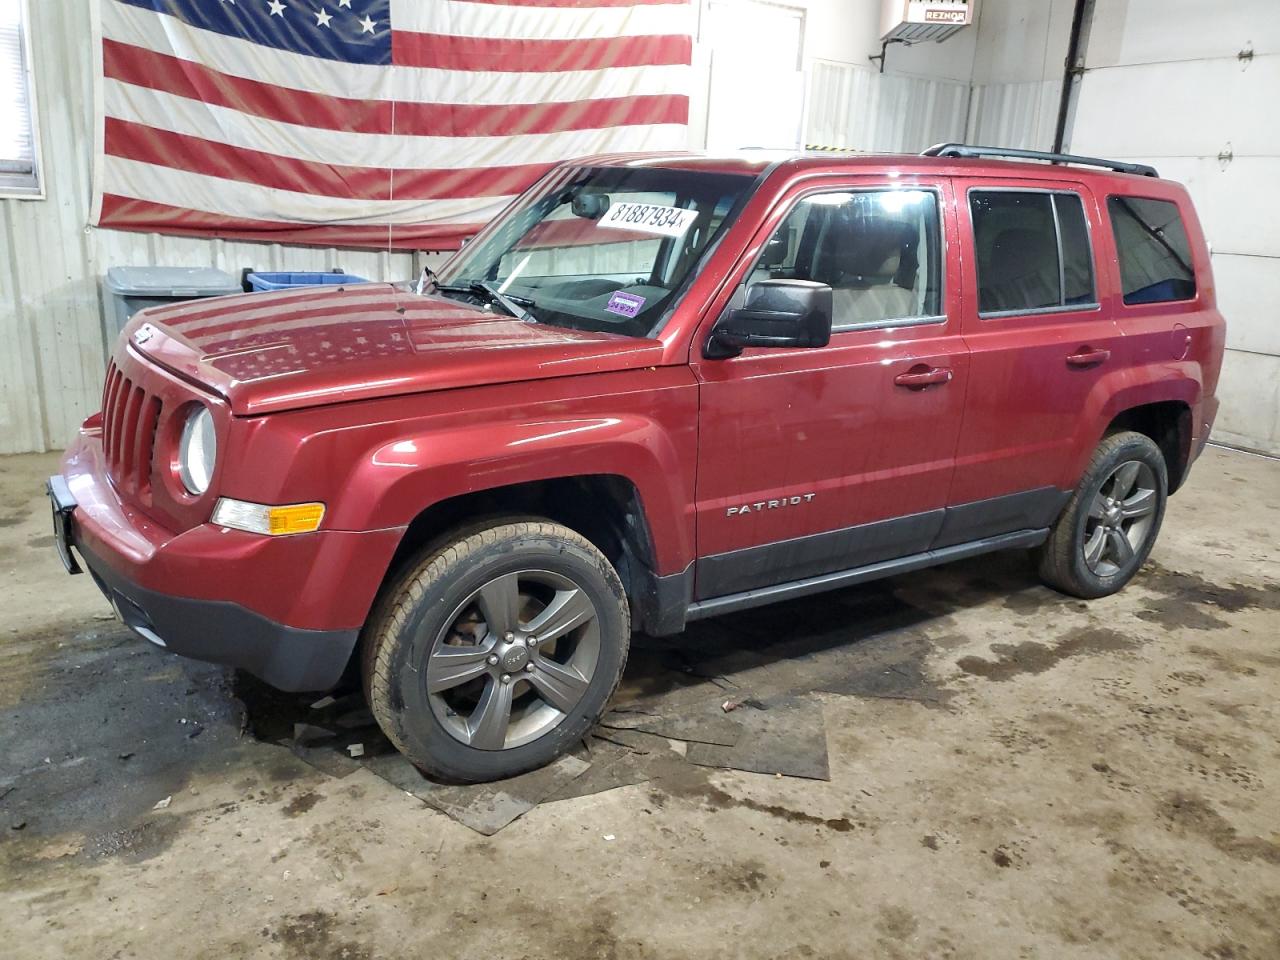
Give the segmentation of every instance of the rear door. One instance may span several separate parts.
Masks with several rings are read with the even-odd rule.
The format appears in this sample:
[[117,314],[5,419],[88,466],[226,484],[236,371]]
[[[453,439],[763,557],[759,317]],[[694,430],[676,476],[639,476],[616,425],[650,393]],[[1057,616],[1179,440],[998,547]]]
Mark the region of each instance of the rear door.
[[[968,371],[967,354],[960,333],[959,293],[945,270],[956,243],[949,181],[914,177],[907,182],[850,178],[797,187],[780,201],[704,322],[694,343],[693,368],[701,381],[697,497],[697,599],[720,596],[925,551],[940,529],[952,473]],[[747,283],[773,277],[815,280],[833,286],[835,328],[829,347],[813,349],[748,349],[735,358],[705,359],[701,350],[717,317],[742,300]]]
[[1089,394],[1116,363],[1120,330],[1098,300],[1098,237],[1103,236],[1102,210],[1084,183],[1066,181],[971,179],[956,181],[965,255],[963,333],[970,352],[970,380],[947,521],[935,545],[940,547],[1050,524],[1068,495],[1084,431],[1095,426],[1084,415]]

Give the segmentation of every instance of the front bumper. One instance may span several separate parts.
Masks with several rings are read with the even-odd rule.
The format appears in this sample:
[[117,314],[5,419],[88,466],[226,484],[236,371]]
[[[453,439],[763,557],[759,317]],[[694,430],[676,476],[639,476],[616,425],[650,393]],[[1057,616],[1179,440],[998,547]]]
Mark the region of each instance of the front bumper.
[[121,501],[102,466],[100,441],[92,431],[85,431],[66,454],[61,473],[48,481],[59,549],[70,557],[69,572],[77,572],[72,547],[124,623],[149,642],[181,655],[244,669],[282,690],[322,690],[339,681],[403,531],[392,529],[364,533],[331,531],[286,537],[266,537],[203,524],[183,532],[167,531],[136,508]]
[[73,534],[72,541],[93,578],[123,622],[143,639],[172,652],[195,659],[241,668],[285,691],[327,690],[339,680],[349,660],[358,635],[358,630],[306,630],[279,624],[232,602],[176,597],[143,588],[116,573],[106,562],[76,541]]

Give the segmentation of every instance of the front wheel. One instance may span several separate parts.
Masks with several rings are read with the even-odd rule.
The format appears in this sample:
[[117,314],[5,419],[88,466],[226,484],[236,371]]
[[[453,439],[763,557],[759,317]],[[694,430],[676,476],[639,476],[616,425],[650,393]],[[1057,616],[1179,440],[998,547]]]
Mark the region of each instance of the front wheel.
[[1088,599],[1110,595],[1122,589],[1145,562],[1155,542],[1164,514],[1168,489],[1167,466],[1160,450],[1148,436],[1134,432],[1119,432],[1106,437],[1098,447],[1075,493],[1055,524],[1039,555],[1039,573],[1046,583],[1067,594]]
[[539,520],[500,524],[470,533],[422,558],[394,588],[369,626],[363,658],[366,690],[374,717],[394,745],[427,775],[457,782],[479,782],[509,777],[546,764],[579,742],[603,711],[620,678],[629,646],[629,612],[622,586],[613,566],[588,540],[562,526]]

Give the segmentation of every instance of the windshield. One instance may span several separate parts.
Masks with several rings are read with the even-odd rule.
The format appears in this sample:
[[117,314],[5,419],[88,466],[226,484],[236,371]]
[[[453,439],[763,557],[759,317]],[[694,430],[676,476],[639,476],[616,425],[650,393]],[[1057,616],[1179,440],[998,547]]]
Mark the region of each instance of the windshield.
[[665,317],[684,281],[754,180],[748,176],[654,168],[574,167],[555,170],[505,212],[495,228],[451,260],[438,279],[440,295],[492,304],[499,294],[518,305],[530,321],[585,330],[637,336],[650,335]]

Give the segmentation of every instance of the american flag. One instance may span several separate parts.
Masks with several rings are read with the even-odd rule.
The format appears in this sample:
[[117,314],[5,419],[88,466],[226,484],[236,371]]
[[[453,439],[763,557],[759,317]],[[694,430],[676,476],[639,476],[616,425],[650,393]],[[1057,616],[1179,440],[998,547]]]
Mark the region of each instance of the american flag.
[[588,154],[686,148],[693,16],[689,0],[102,0],[99,132],[93,219],[101,227],[294,243],[428,249],[455,248],[556,161]]

